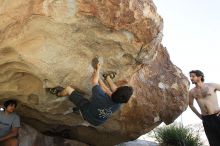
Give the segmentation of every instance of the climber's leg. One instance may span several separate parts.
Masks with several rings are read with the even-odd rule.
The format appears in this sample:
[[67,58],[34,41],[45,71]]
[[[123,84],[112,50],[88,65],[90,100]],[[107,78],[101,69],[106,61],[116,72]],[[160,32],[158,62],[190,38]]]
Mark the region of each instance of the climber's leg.
[[60,97],[67,96],[71,95],[72,92],[76,90],[75,89],[69,86],[67,86],[67,87],[62,90],[63,91],[58,92],[57,96],[58,95]]
[[62,86],[58,86],[53,88],[48,88],[48,89],[52,95],[53,94],[54,94],[60,97],[67,96],[68,96],[76,89],[73,89],[73,88],[69,86],[65,88],[61,87]]
[[68,97],[72,103],[74,103],[76,107],[73,108],[73,112],[78,114],[79,110],[82,111],[82,112],[86,110],[89,104],[90,103],[88,99],[84,98],[83,95],[76,91],[75,90],[75,89],[69,86],[68,86],[65,88],[58,86],[54,88],[49,88],[49,91],[53,94],[55,94],[60,97],[67,96],[68,96]]
[[62,91],[63,89],[64,91],[64,88],[60,86],[56,86],[58,87],[51,88],[47,88],[51,94],[53,94],[57,96],[58,96],[58,93]]
[[86,109],[90,102],[89,100],[84,97],[83,96],[82,94],[74,90],[74,92],[73,90],[69,97],[70,101],[74,103],[81,111]]

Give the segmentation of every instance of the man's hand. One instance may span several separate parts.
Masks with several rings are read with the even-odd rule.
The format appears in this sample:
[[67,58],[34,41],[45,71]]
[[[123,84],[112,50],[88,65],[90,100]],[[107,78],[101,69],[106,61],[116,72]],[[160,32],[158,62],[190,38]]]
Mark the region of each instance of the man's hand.
[[19,128],[12,128],[12,130],[10,131],[11,132],[6,135],[0,138],[0,141],[4,141],[10,138],[15,137],[19,134],[18,133]]
[[97,71],[100,71],[101,67],[101,64],[99,63],[97,63],[96,68]]
[[99,73],[101,68],[101,64],[99,63],[97,63],[96,68],[94,71],[92,78],[92,84],[93,86],[98,84],[99,77]]

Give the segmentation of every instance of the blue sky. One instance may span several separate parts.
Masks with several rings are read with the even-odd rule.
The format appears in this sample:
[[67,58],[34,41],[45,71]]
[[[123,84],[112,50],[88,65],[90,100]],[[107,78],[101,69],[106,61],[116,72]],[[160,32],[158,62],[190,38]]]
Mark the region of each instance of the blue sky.
[[[220,0],[154,0],[155,5],[157,6],[157,10],[164,20],[164,28],[163,33],[164,35],[162,43],[167,49],[170,55],[172,62],[180,68],[187,77],[189,71],[194,69],[198,69],[203,71],[205,75],[205,82],[211,82],[220,83],[220,73],[219,69],[220,65],[219,57],[220,53],[219,54],[220,24],[220,10],[219,8],[220,4]],[[183,113],[182,118],[184,125],[190,124],[197,123],[201,122],[193,112],[189,109]],[[220,94],[218,94],[219,98],[220,100]],[[193,84],[189,87],[192,88]],[[180,117],[179,119],[176,121],[180,121]]]

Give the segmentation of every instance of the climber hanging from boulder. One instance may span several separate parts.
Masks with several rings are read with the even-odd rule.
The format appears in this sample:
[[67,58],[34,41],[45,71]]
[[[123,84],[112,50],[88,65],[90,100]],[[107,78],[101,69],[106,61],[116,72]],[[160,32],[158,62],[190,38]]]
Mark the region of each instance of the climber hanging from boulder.
[[133,93],[133,88],[129,86],[125,86],[117,87],[114,83],[112,79],[115,77],[116,73],[114,72],[107,72],[103,74],[103,77],[108,84],[110,88],[107,87],[103,81],[99,77],[101,66],[101,64],[97,58],[92,61],[92,65],[94,69],[91,82],[92,82],[92,95],[91,100],[89,100],[83,97],[83,95],[78,92],[73,88],[69,86],[65,88],[59,86],[54,88],[50,88],[49,91],[53,94],[57,95],[59,97],[68,96],[71,102],[73,102],[76,106],[77,107],[73,110],[79,109],[80,112],[84,120],[95,126],[97,126],[103,124],[113,113],[117,111],[122,103],[127,103]]

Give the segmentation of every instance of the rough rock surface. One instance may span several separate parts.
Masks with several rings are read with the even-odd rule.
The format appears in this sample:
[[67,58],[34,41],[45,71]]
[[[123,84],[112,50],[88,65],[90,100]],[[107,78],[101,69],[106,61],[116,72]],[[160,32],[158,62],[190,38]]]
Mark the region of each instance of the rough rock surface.
[[61,137],[53,137],[45,136],[42,134],[41,134],[36,130],[27,125],[22,123],[22,127],[19,131],[19,146],[89,146],[83,143],[71,140],[65,139]]
[[[174,65],[170,60],[167,50],[161,45],[163,22],[162,18],[157,14],[155,6],[151,0],[38,0],[0,0],[0,100],[3,101],[8,98],[15,97],[20,103],[18,109],[18,113],[22,118],[24,122],[36,128],[41,132],[63,126],[71,130],[71,134],[70,139],[75,139],[93,145],[111,145],[135,139],[139,136],[153,129],[162,122],[168,124],[173,122],[187,107],[188,93],[188,81],[179,68]],[[118,85],[128,84],[134,87],[135,91],[134,95],[130,101],[125,105],[111,118],[104,125],[97,127],[90,127],[82,126],[82,121],[81,117],[72,113],[69,113],[74,105],[66,98],[58,98],[48,93],[44,87],[52,87],[58,85],[64,86],[71,85],[80,90],[89,98],[91,94],[91,89],[90,78],[93,70],[91,64],[91,60],[97,56],[103,61],[102,71],[113,71],[117,72],[117,76],[115,80]]]

